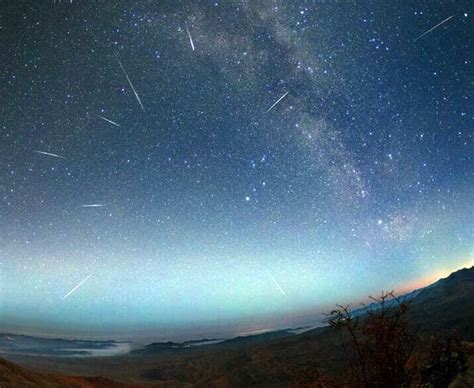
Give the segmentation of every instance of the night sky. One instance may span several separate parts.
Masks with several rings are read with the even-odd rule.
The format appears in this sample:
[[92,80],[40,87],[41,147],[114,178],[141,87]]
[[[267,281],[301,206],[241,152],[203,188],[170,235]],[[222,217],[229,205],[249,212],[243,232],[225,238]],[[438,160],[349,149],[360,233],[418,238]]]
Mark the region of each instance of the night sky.
[[2,3],[1,31],[0,222],[0,328],[61,333],[133,333],[143,330],[183,330],[201,325],[249,325],[256,329],[299,323],[302,316],[315,318],[336,303],[358,301],[383,289],[407,289],[473,262],[473,90],[474,26],[470,1],[138,1],[134,2],[69,0],[11,1]]

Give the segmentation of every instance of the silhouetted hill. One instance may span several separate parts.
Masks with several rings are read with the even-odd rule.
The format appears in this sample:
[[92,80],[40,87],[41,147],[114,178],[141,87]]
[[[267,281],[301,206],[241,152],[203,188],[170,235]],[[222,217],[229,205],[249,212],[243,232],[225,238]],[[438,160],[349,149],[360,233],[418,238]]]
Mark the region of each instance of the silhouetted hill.
[[227,346],[230,345],[246,345],[261,344],[272,340],[285,338],[297,335],[293,333],[286,329],[284,330],[280,330],[267,332],[259,334],[243,336],[239,336],[222,342],[221,345]]
[[424,289],[412,300],[411,313],[414,323],[418,324],[423,330],[430,331],[440,331],[455,330],[462,339],[468,341],[474,341],[474,266],[470,268],[465,268],[453,273],[446,278],[440,280],[428,287]]
[[468,293],[474,292],[474,266],[470,268],[464,268],[452,273],[447,277],[441,279],[429,286],[421,290],[416,299],[417,303],[432,303],[438,306],[458,300],[464,299]]

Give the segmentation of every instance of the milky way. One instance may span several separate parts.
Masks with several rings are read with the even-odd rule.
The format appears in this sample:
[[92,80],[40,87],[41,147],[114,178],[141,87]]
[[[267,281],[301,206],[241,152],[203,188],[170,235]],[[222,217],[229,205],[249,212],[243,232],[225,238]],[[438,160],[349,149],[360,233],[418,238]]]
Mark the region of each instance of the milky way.
[[108,333],[231,323],[261,322],[258,330],[298,321],[302,316],[314,321],[333,304],[361,300],[365,295],[418,282],[434,274],[457,268],[473,261],[473,171],[472,156],[473,26],[471,2],[359,1],[354,2],[278,1],[177,2],[172,1],[104,2],[9,1],[2,22],[2,94],[0,138],[0,328],[72,333]]

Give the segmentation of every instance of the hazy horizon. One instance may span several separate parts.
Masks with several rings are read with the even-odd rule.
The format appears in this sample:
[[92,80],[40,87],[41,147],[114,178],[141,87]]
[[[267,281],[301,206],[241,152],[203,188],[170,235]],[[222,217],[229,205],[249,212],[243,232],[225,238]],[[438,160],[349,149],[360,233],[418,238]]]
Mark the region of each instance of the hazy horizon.
[[[107,340],[124,341],[139,345],[147,344],[153,342],[163,342],[167,341],[180,342],[192,340],[221,338],[226,339],[238,336],[256,334],[267,331],[272,331],[300,327],[316,327],[325,325],[325,316],[335,305],[316,307],[292,316],[267,317],[255,316],[249,319],[242,318],[239,322],[232,321],[210,322],[206,324],[177,327],[169,327],[123,328],[111,330],[109,326],[102,332],[95,332],[82,329],[45,327],[41,328],[35,327],[17,327],[0,324],[0,334],[28,335],[46,338],[55,338],[93,340]],[[388,288],[384,291],[393,289],[397,295],[401,295],[430,285],[456,271],[474,266],[474,258],[471,258],[459,267],[445,268],[441,271],[410,283],[405,287]],[[362,307],[364,303],[370,302],[367,295],[363,297],[338,302],[350,305],[353,310]],[[378,295],[377,290],[370,295]]]

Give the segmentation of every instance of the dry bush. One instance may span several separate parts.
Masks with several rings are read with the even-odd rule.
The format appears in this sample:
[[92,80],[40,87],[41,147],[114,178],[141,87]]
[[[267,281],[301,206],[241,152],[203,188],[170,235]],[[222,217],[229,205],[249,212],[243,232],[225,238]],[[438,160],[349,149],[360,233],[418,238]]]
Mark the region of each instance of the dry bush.
[[426,387],[441,387],[448,386],[451,381],[460,373],[464,371],[467,367],[467,360],[468,356],[465,348],[457,336],[453,333],[450,333],[442,335],[438,335],[431,339],[424,364],[421,370],[421,380]]
[[363,312],[355,316],[348,306],[339,306],[327,315],[330,327],[347,332],[350,339],[345,347],[349,360],[344,373],[337,381],[314,370],[305,370],[294,383],[293,387],[322,388],[349,387],[353,388],[384,387],[417,387],[430,388],[447,387],[454,378],[466,368],[467,360],[467,352],[460,340],[453,333],[436,335],[425,347],[416,329],[412,326],[408,317],[410,302],[395,296],[393,292],[387,292],[376,298],[371,297],[372,305],[364,307]]
[[377,298],[371,298],[374,302],[371,307],[365,307],[364,314],[355,318],[348,306],[339,306],[329,314],[329,323],[332,327],[345,330],[349,333],[351,340],[348,346],[350,357],[345,376],[346,385],[357,387],[381,386],[390,387],[408,387],[416,380],[417,362],[413,355],[415,347],[418,341],[418,332],[411,326],[407,316],[409,302],[402,300],[395,296],[393,292],[383,293]]

